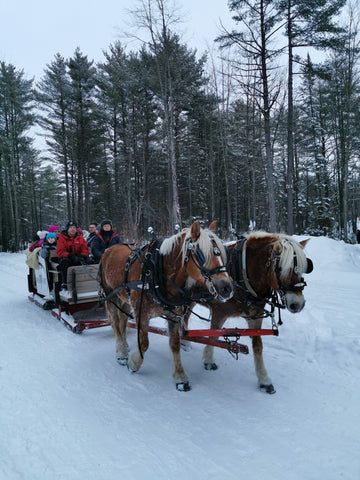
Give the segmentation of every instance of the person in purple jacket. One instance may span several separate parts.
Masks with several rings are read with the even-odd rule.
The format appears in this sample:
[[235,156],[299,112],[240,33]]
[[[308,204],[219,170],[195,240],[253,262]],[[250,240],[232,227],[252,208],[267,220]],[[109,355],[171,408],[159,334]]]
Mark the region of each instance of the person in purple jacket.
[[117,244],[121,244],[122,242],[119,236],[113,229],[111,220],[106,219],[101,222],[101,226],[100,230],[96,232],[96,236],[94,238],[91,243],[91,251],[95,262],[99,262],[102,255],[106,249],[112,246]]

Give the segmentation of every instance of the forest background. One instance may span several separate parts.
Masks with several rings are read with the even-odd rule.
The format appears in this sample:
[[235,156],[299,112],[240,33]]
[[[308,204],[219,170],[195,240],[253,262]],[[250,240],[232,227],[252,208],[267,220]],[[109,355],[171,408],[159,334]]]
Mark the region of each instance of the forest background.
[[[78,46],[70,58],[64,58],[59,51],[49,63],[38,81],[28,79],[20,66],[0,60],[0,245],[3,250],[16,251],[34,236],[37,230],[72,219],[85,228],[92,221],[110,217],[124,240],[135,241],[145,238],[149,225],[160,235],[172,234],[176,224],[186,226],[196,219],[205,225],[216,218],[222,235],[227,236],[255,227],[273,231],[330,236],[354,243],[355,222],[360,213],[360,151],[359,12],[357,3],[343,0],[232,0],[227,3],[233,20],[233,29],[222,28],[216,41],[216,53],[200,55],[185,44],[178,30],[180,19],[171,0],[137,0],[131,15],[139,46],[131,51],[118,40],[104,48],[104,61],[95,63]],[[34,133],[34,127],[42,128],[46,146],[39,150]]]

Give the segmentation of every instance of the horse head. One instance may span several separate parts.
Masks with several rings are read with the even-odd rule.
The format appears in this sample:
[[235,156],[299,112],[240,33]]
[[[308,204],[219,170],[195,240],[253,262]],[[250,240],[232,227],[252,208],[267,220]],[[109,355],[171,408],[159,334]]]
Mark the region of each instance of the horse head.
[[293,313],[299,313],[304,307],[305,303],[305,299],[303,295],[303,290],[306,285],[302,274],[312,273],[313,265],[311,259],[307,258],[303,250],[310,239],[298,242],[286,235],[279,235],[279,239],[273,244],[272,252],[273,260],[273,268],[276,278],[274,279],[275,287],[282,297],[288,310]]
[[[206,287],[204,288],[215,298],[222,302],[229,300],[233,294],[233,288],[232,281],[226,269],[227,257],[225,249],[221,241],[216,234],[216,222],[213,222],[208,229],[201,229],[199,222],[194,222],[192,226],[175,235],[175,240],[180,246],[181,265],[178,273],[186,277],[186,287],[188,290]],[[170,253],[174,244],[174,237],[164,240],[159,252],[165,255]]]

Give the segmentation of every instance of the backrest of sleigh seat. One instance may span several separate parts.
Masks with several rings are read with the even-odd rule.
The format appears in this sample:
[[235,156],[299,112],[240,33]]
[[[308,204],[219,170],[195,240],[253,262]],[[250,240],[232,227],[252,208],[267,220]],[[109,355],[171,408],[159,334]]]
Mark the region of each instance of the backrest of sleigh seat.
[[93,301],[97,301],[98,297],[99,285],[97,278],[99,265],[95,263],[94,265],[78,266],[69,267],[67,273],[67,289],[72,294],[69,303],[83,303]]
[[57,268],[59,263],[57,255],[56,250],[50,250],[49,255],[47,266],[48,266],[48,273],[53,275],[52,280],[54,283],[59,281],[59,276]]

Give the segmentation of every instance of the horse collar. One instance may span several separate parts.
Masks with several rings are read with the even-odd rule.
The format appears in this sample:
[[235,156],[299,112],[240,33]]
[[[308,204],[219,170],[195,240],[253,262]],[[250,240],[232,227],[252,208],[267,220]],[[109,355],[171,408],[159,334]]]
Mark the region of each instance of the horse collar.
[[235,261],[236,273],[236,281],[240,283],[244,284],[246,291],[250,293],[253,297],[258,298],[257,294],[251,285],[249,279],[247,275],[246,264],[246,244],[247,240],[246,237],[242,237],[236,249],[237,253],[238,253],[238,257]]

